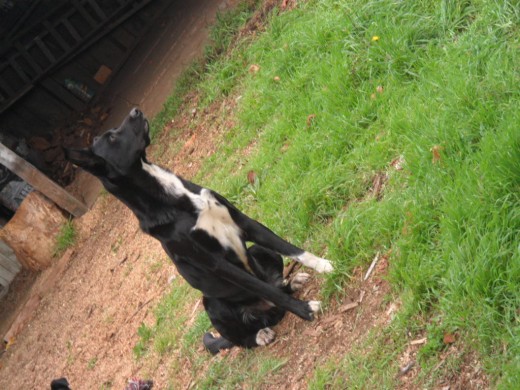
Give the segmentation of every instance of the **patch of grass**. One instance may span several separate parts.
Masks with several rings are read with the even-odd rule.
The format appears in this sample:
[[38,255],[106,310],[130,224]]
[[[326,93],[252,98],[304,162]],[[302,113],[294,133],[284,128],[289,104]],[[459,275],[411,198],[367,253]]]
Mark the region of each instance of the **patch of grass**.
[[[389,339],[374,337],[370,349],[335,357],[316,372],[312,386],[340,388],[345,384],[363,388],[395,385],[396,358],[403,348],[401,337],[410,326],[419,328],[430,340],[419,352],[421,371],[416,385],[435,386],[440,374],[434,371],[446,349],[440,335],[457,331],[460,356],[450,356],[441,375],[457,370],[473,352],[483,363],[492,387],[520,388],[520,317],[520,211],[520,112],[517,105],[520,100],[520,16],[516,1],[459,0],[406,2],[383,0],[308,0],[291,11],[270,16],[265,32],[236,44],[224,58],[217,57],[196,76],[202,106],[234,91],[240,98],[236,126],[229,131],[221,149],[205,162],[196,180],[228,197],[242,210],[305,249],[333,259],[337,271],[325,278],[324,296],[328,299],[341,297],[354,267],[367,267],[377,251],[390,254],[389,278],[404,307],[403,319],[393,324]],[[202,388],[232,387],[237,383],[257,381],[250,369],[256,355],[247,353],[232,363],[223,360],[210,363],[205,379],[198,379]],[[388,176],[380,199],[372,195],[373,178],[382,172]],[[246,179],[248,170],[255,171],[260,182],[252,189]],[[176,329],[163,342],[169,351],[179,334]],[[401,158],[402,166],[398,171],[391,162]],[[202,320],[192,339],[208,324]],[[251,64],[259,65],[258,72],[248,72]],[[169,119],[174,111],[165,111],[164,118]]]
[[265,383],[268,376],[274,374],[286,364],[285,360],[275,358],[259,354],[249,350],[242,350],[238,358],[233,360],[223,359],[218,360],[211,365],[205,373],[204,377],[198,377],[196,384],[197,388],[208,389],[230,389],[240,387],[246,383],[252,388],[261,388],[261,385]]
[[[520,141],[518,105],[519,59],[518,8],[511,2],[492,3],[481,1],[411,2],[371,1],[309,1],[296,10],[272,19],[267,31],[235,57],[241,59],[244,70],[235,73],[235,82],[242,90],[240,123],[229,133],[224,147],[203,167],[204,184],[230,197],[240,208],[290,239],[319,254],[327,247],[327,256],[335,260],[336,272],[328,278],[324,293],[328,296],[340,295],[353,267],[367,265],[377,251],[392,251],[390,276],[396,291],[406,291],[416,314],[442,313],[441,320],[427,326],[432,337],[446,329],[475,330],[474,340],[465,340],[479,350],[494,381],[509,381],[517,364],[520,291],[519,227]],[[382,200],[370,196],[372,179],[377,172],[389,172]],[[245,172],[253,169],[262,181],[251,198]],[[423,355],[438,358],[442,346],[429,345]],[[389,163],[402,155],[405,169],[396,172]],[[244,159],[240,152],[255,140],[255,152]],[[258,64],[261,70],[254,74],[244,71],[249,64]]]
[[188,309],[194,302],[199,293],[183,281],[179,279],[175,279],[171,286],[171,292],[163,298],[163,299],[155,309],[156,323],[152,326],[148,326],[142,323],[138,329],[138,334],[140,338],[133,350],[136,358],[140,358],[147,354],[151,349],[160,355],[164,354],[171,351],[179,346],[178,341],[183,333],[188,314]]
[[87,364],[87,368],[88,370],[92,370],[94,369],[96,365],[98,360],[97,357],[90,358]]
[[[155,116],[151,122],[151,129],[150,131],[152,140],[176,114],[184,101],[185,95],[192,90],[205,78],[209,71],[220,58],[228,49],[231,42],[234,38],[238,31],[250,17],[259,1],[255,0],[242,1],[236,8],[224,13],[218,13],[216,23],[211,29],[210,38],[211,42],[204,48],[204,56],[199,60],[190,65],[181,75],[176,82],[173,93],[167,99],[163,106],[163,109]],[[229,90],[224,82],[222,86],[214,91],[213,97]],[[206,103],[213,99],[207,94]]]
[[61,255],[67,249],[71,247],[75,244],[77,236],[77,232],[71,219],[70,219],[65,223],[63,224],[57,237],[55,245],[54,256],[57,257]]

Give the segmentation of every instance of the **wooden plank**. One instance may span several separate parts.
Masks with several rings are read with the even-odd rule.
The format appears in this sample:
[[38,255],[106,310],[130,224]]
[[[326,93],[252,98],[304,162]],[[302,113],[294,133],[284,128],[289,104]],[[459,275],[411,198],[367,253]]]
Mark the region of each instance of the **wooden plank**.
[[2,285],[8,287],[10,283],[14,278],[15,275],[14,275],[6,270],[0,265],[0,285]]
[[[17,41],[14,45],[14,46],[22,57],[26,60],[28,64],[32,67],[37,76],[38,75],[43,71],[43,70],[40,65],[36,63],[32,57],[28,53],[26,49],[18,42]],[[36,77],[32,77],[33,81]]]
[[95,0],[87,0],[87,4],[88,2],[96,13],[102,20],[104,22],[107,17]]
[[62,85],[57,82],[51,78],[47,78],[41,81],[40,85],[48,92],[54,96],[65,105],[71,108],[76,111],[80,111],[86,108],[86,104],[75,96]]
[[19,156],[4,145],[0,143],[0,163],[9,169],[54,202],[60,207],[76,217],[80,216],[88,211],[88,207],[38,170],[32,165]]
[[56,30],[48,21],[43,21],[42,23],[45,28],[46,28],[48,33],[54,38],[65,52],[69,51],[70,50],[70,46]]
[[63,19],[61,23],[62,23],[73,38],[76,42],[75,45],[82,41],[82,38],[75,28],[73,27],[67,19]]
[[5,256],[2,254],[0,254],[0,266],[2,267],[11,273],[14,274],[18,273],[20,271],[21,267],[20,263],[17,262],[15,263],[12,258],[7,257],[9,256]]
[[34,42],[38,47],[44,54],[51,63],[52,67],[56,61],[56,57],[54,55],[45,44],[38,35],[37,37],[34,38]]
[[76,0],[72,0],[72,4],[73,6],[78,12],[87,22],[90,26],[91,28],[95,28],[97,27],[97,23],[88,12],[84,9],[82,4],[81,4]]
[[16,61],[16,57],[12,56],[14,57],[9,58],[8,60],[11,66],[18,75],[22,80],[25,83],[30,83],[30,79],[29,78]]

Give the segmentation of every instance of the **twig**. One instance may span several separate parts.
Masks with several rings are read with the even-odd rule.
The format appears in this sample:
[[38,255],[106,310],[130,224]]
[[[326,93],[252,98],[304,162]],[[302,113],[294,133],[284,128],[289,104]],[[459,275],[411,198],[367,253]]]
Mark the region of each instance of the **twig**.
[[366,291],[365,290],[361,290],[358,300],[358,303],[362,303],[363,300],[366,293]]
[[193,323],[195,319],[195,313],[200,304],[202,300],[200,298],[194,306],[190,315],[190,319],[187,325],[187,327],[190,327]]
[[301,264],[300,263],[293,260],[291,260],[291,263],[285,268],[284,273],[284,279],[287,279],[293,272],[297,266],[301,266]]
[[380,258],[380,252],[378,251],[370,266],[365,275],[364,280],[365,281],[369,278],[375,267]]
[[139,305],[137,309],[132,315],[132,316],[128,318],[126,322],[128,323],[129,322],[136,316],[141,309],[152,301],[156,297],[153,297],[151,298],[145,302]]
[[415,365],[415,361],[411,360],[413,361],[411,361],[399,370],[399,375],[402,376],[406,375]]
[[410,345],[418,345],[425,344],[427,342],[427,338],[423,338],[415,340],[414,340],[410,342]]

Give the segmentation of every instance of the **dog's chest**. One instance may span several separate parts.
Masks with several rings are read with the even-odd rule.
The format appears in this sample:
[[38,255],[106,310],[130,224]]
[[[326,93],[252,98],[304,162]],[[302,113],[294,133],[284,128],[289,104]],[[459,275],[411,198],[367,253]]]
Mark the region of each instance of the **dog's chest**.
[[199,229],[204,231],[219,242],[222,247],[233,250],[244,265],[247,270],[251,271],[247,258],[245,247],[242,241],[240,229],[233,220],[227,208],[218,201],[208,189],[202,189],[200,194],[193,193],[185,187],[180,179],[173,174],[153,164],[147,164],[143,162],[143,169],[156,179],[166,192],[172,196],[177,197],[185,196],[189,199],[197,211],[198,215],[195,225],[192,229]]
[[217,201],[210,191],[204,189],[201,193],[196,206],[199,212],[196,224],[194,228],[203,230],[213,237],[225,248],[232,249],[243,263],[246,269],[250,270],[243,242],[242,242],[240,229],[233,220],[228,209]]

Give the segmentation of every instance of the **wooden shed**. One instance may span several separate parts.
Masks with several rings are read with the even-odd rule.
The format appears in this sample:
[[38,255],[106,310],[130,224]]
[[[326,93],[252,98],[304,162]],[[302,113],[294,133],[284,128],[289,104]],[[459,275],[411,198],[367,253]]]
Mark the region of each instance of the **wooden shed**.
[[[73,191],[64,187],[74,176],[75,171],[63,158],[63,141],[80,144],[91,139],[103,121],[104,112],[96,104],[114,76],[121,68],[154,19],[169,2],[168,0],[0,0],[0,195],[7,183],[20,182],[27,184],[16,195],[36,190],[56,204],[66,215],[79,216],[86,212],[92,201],[90,197],[79,190]],[[0,240],[0,297],[5,294],[10,283],[22,267],[15,254],[6,242]],[[0,226],[8,224],[21,200],[17,198],[11,203],[0,196]],[[66,129],[57,135],[56,129]]]

